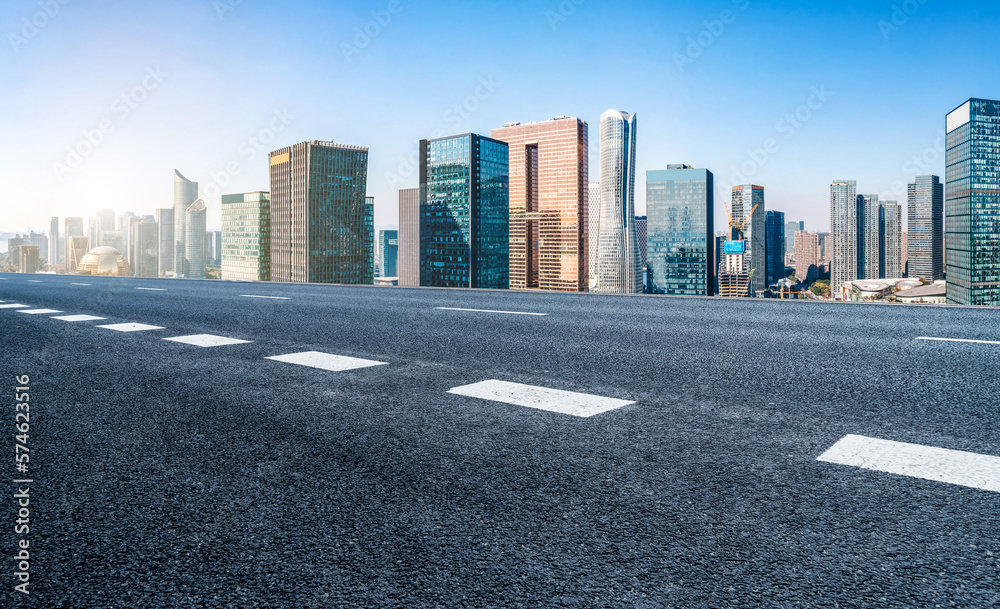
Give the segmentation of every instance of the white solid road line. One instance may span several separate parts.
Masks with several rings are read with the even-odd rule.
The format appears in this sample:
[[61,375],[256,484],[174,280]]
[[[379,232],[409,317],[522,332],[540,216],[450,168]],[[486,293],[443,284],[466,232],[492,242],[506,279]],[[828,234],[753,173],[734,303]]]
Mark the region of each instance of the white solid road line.
[[21,309],[30,308],[30,305],[19,304],[15,304],[11,303],[12,304],[4,304],[0,305],[0,309]]
[[586,418],[626,406],[636,402],[605,397],[495,380],[489,380],[470,385],[449,389],[449,393],[532,408]]
[[846,465],[877,471],[991,491],[1000,493],[1000,457],[852,435],[848,435],[837,443],[816,460],[825,462]]
[[193,335],[165,338],[163,340],[182,343],[205,348],[248,343],[252,341],[236,339],[208,334]]
[[266,359],[336,372],[339,372],[383,365],[388,365],[384,362],[348,357],[314,351],[295,353],[286,355],[266,357]]
[[967,339],[938,338],[930,337],[917,337],[916,340],[931,341],[949,342],[968,343],[981,344],[1000,345],[1000,341],[971,340]]
[[437,310],[461,311],[466,312],[474,312],[498,314],[522,315],[533,316],[549,316],[545,313],[517,312],[513,311],[487,310],[468,309],[460,308],[436,307]]
[[97,327],[123,332],[132,332],[156,330],[161,330],[166,328],[138,323],[123,323],[121,324],[103,325]]
[[88,315],[69,315],[65,316],[56,316],[51,318],[68,322],[75,322],[92,321],[103,320],[107,318]]
[[134,289],[136,289],[136,290],[157,291],[168,291],[165,289],[157,288],[139,287]]
[[53,314],[62,313],[63,311],[51,309],[21,309],[16,312],[35,315],[40,314]]
[[254,298],[261,299],[270,299],[285,300],[289,300],[292,298],[286,297],[269,296],[255,295],[240,295],[240,297]]

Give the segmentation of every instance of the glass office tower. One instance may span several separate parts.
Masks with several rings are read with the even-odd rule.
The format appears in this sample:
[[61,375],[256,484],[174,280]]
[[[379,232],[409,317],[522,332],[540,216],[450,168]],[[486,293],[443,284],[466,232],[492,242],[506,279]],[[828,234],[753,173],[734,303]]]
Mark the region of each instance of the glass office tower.
[[684,165],[677,165],[664,170],[647,171],[647,253],[649,292],[656,294],[712,296],[715,288],[714,197],[714,174],[706,169],[694,169]]
[[896,201],[882,201],[880,207],[880,237],[879,263],[881,271],[880,278],[889,279],[899,278],[903,276],[902,231],[902,206]]
[[925,175],[916,177],[914,182],[908,185],[908,204],[907,259],[909,276],[934,281],[944,279],[944,186],[937,175]]
[[767,286],[773,285],[778,281],[785,278],[784,270],[785,266],[786,238],[794,239],[794,235],[787,237],[785,231],[786,225],[784,212],[767,211],[765,217]]
[[642,269],[637,235],[635,228],[634,198],[636,153],[636,115],[614,110],[609,110],[601,115],[600,123],[601,193],[601,211],[598,253],[598,269],[597,292],[616,294],[643,293]]
[[187,253],[186,243],[187,229],[186,210],[198,199],[198,183],[187,179],[175,169],[174,178],[174,243],[173,254],[165,260],[167,266],[166,271],[173,272],[179,277],[187,277],[185,264]]
[[270,152],[271,281],[288,282],[357,284],[374,284],[374,231],[372,202],[365,196],[368,164],[368,148],[312,140]]
[[379,236],[379,261],[380,277],[398,277],[399,230],[381,230]]
[[967,305],[1000,305],[1000,101],[972,98],[947,116],[946,190],[946,261],[947,299],[949,303]]
[[270,200],[268,192],[257,191],[247,193],[222,195],[222,248],[221,275],[224,280],[259,281],[270,281],[270,230]]
[[509,289],[509,237],[508,144],[475,133],[420,141],[420,286]]

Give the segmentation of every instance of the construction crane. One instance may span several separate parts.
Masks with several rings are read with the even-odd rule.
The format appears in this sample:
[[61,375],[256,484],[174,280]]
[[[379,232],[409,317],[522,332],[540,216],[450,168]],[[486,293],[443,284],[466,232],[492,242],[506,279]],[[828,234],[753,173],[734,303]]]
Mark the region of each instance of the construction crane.
[[722,202],[728,218],[730,230],[730,236],[733,237],[735,230],[735,234],[738,238],[732,240],[742,240],[746,227],[759,205],[755,205],[747,216],[738,226],[737,223],[730,212],[728,207],[724,201]]

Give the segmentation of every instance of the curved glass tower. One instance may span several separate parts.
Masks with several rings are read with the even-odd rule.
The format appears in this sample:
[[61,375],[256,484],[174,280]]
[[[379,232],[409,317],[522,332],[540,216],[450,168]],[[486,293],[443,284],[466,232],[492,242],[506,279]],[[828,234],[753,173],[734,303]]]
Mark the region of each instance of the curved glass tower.
[[186,217],[185,252],[184,259],[185,277],[192,278],[206,278],[206,270],[205,240],[206,228],[206,212],[207,206],[205,200],[199,198],[186,209],[185,213]]
[[598,252],[598,273],[596,291],[603,293],[624,294],[643,293],[642,270],[639,247],[635,226],[634,199],[635,167],[636,115],[613,110],[609,110],[602,114],[600,121],[601,146],[600,151],[600,201],[601,207]]
[[174,182],[174,245],[172,258],[165,261],[169,267],[164,270],[175,272],[177,276],[182,277],[186,276],[186,269],[184,263],[186,256],[186,210],[194,203],[198,196],[198,183],[188,180],[175,169]]

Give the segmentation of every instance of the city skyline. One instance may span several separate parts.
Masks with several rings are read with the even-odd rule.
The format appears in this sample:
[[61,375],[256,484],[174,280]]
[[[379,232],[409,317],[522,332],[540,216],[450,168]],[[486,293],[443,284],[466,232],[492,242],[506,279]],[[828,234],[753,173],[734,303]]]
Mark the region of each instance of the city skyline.
[[[0,23],[8,32],[10,96],[1,101],[9,147],[0,153],[9,188],[0,231],[44,230],[51,217],[89,217],[99,208],[130,209],[142,214],[169,206],[164,170],[176,166],[202,185],[210,227],[221,227],[221,194],[267,189],[267,151],[320,136],[367,146],[372,152],[368,192],[376,198],[375,225],[395,225],[398,189],[416,187],[417,141],[439,132],[488,132],[510,121],[531,122],[569,114],[596,125],[603,108],[620,106],[644,115],[644,136],[637,146],[638,174],[682,158],[716,173],[717,216],[728,187],[751,181],[768,187],[769,207],[805,221],[810,230],[826,230],[825,191],[832,177],[850,174],[883,200],[905,200],[906,186],[917,175],[943,175],[943,117],[959,100],[982,94],[988,73],[944,62],[947,35],[962,24],[964,45],[981,50],[1000,10],[983,7],[976,24],[964,22],[960,9],[922,5],[898,25],[891,8],[855,2],[849,11],[826,11],[822,2],[809,15],[743,1],[684,7],[638,6],[643,17],[608,26],[611,7],[598,4],[519,2],[513,8],[463,5],[413,6],[396,2],[331,7],[302,1],[283,9],[242,3],[179,2],[167,7],[66,4],[30,37],[22,33],[23,20],[40,10],[37,3],[17,1]],[[430,62],[442,52],[418,44],[419,39],[444,27],[444,22],[468,23],[482,37],[513,30],[513,50],[470,50],[467,57],[425,79],[408,53]],[[211,55],[250,32],[267,29],[285,38],[296,53],[316,57],[290,72],[269,50],[245,49],[245,56]],[[880,81],[888,91],[931,69],[944,85],[902,104],[887,94],[854,98],[846,93],[858,83]],[[830,54],[835,42],[807,34],[817,24],[847,32],[859,49]],[[567,71],[557,78],[516,51],[530,41]],[[278,85],[249,97],[232,93],[251,85],[260,71],[277,74]],[[607,56],[635,61],[610,75],[596,72]],[[731,86],[750,86],[754,95],[728,103],[720,92]],[[630,28],[632,36],[594,37],[598,27]],[[130,53],[86,41],[112,38],[112,31]],[[329,103],[328,91],[358,89],[364,92]],[[598,167],[596,129],[590,129],[590,166]],[[644,189],[637,183],[636,214],[645,215]],[[403,88],[412,91],[405,106],[395,101]],[[74,168],[67,147],[84,152]],[[323,38],[306,34],[325,26],[331,31]],[[177,51],[177,30],[191,49]],[[859,152],[851,133],[871,144]],[[796,45],[795,59],[787,59],[785,45]],[[657,37],[644,36],[657,22]],[[123,19],[135,27],[122,32]]]

